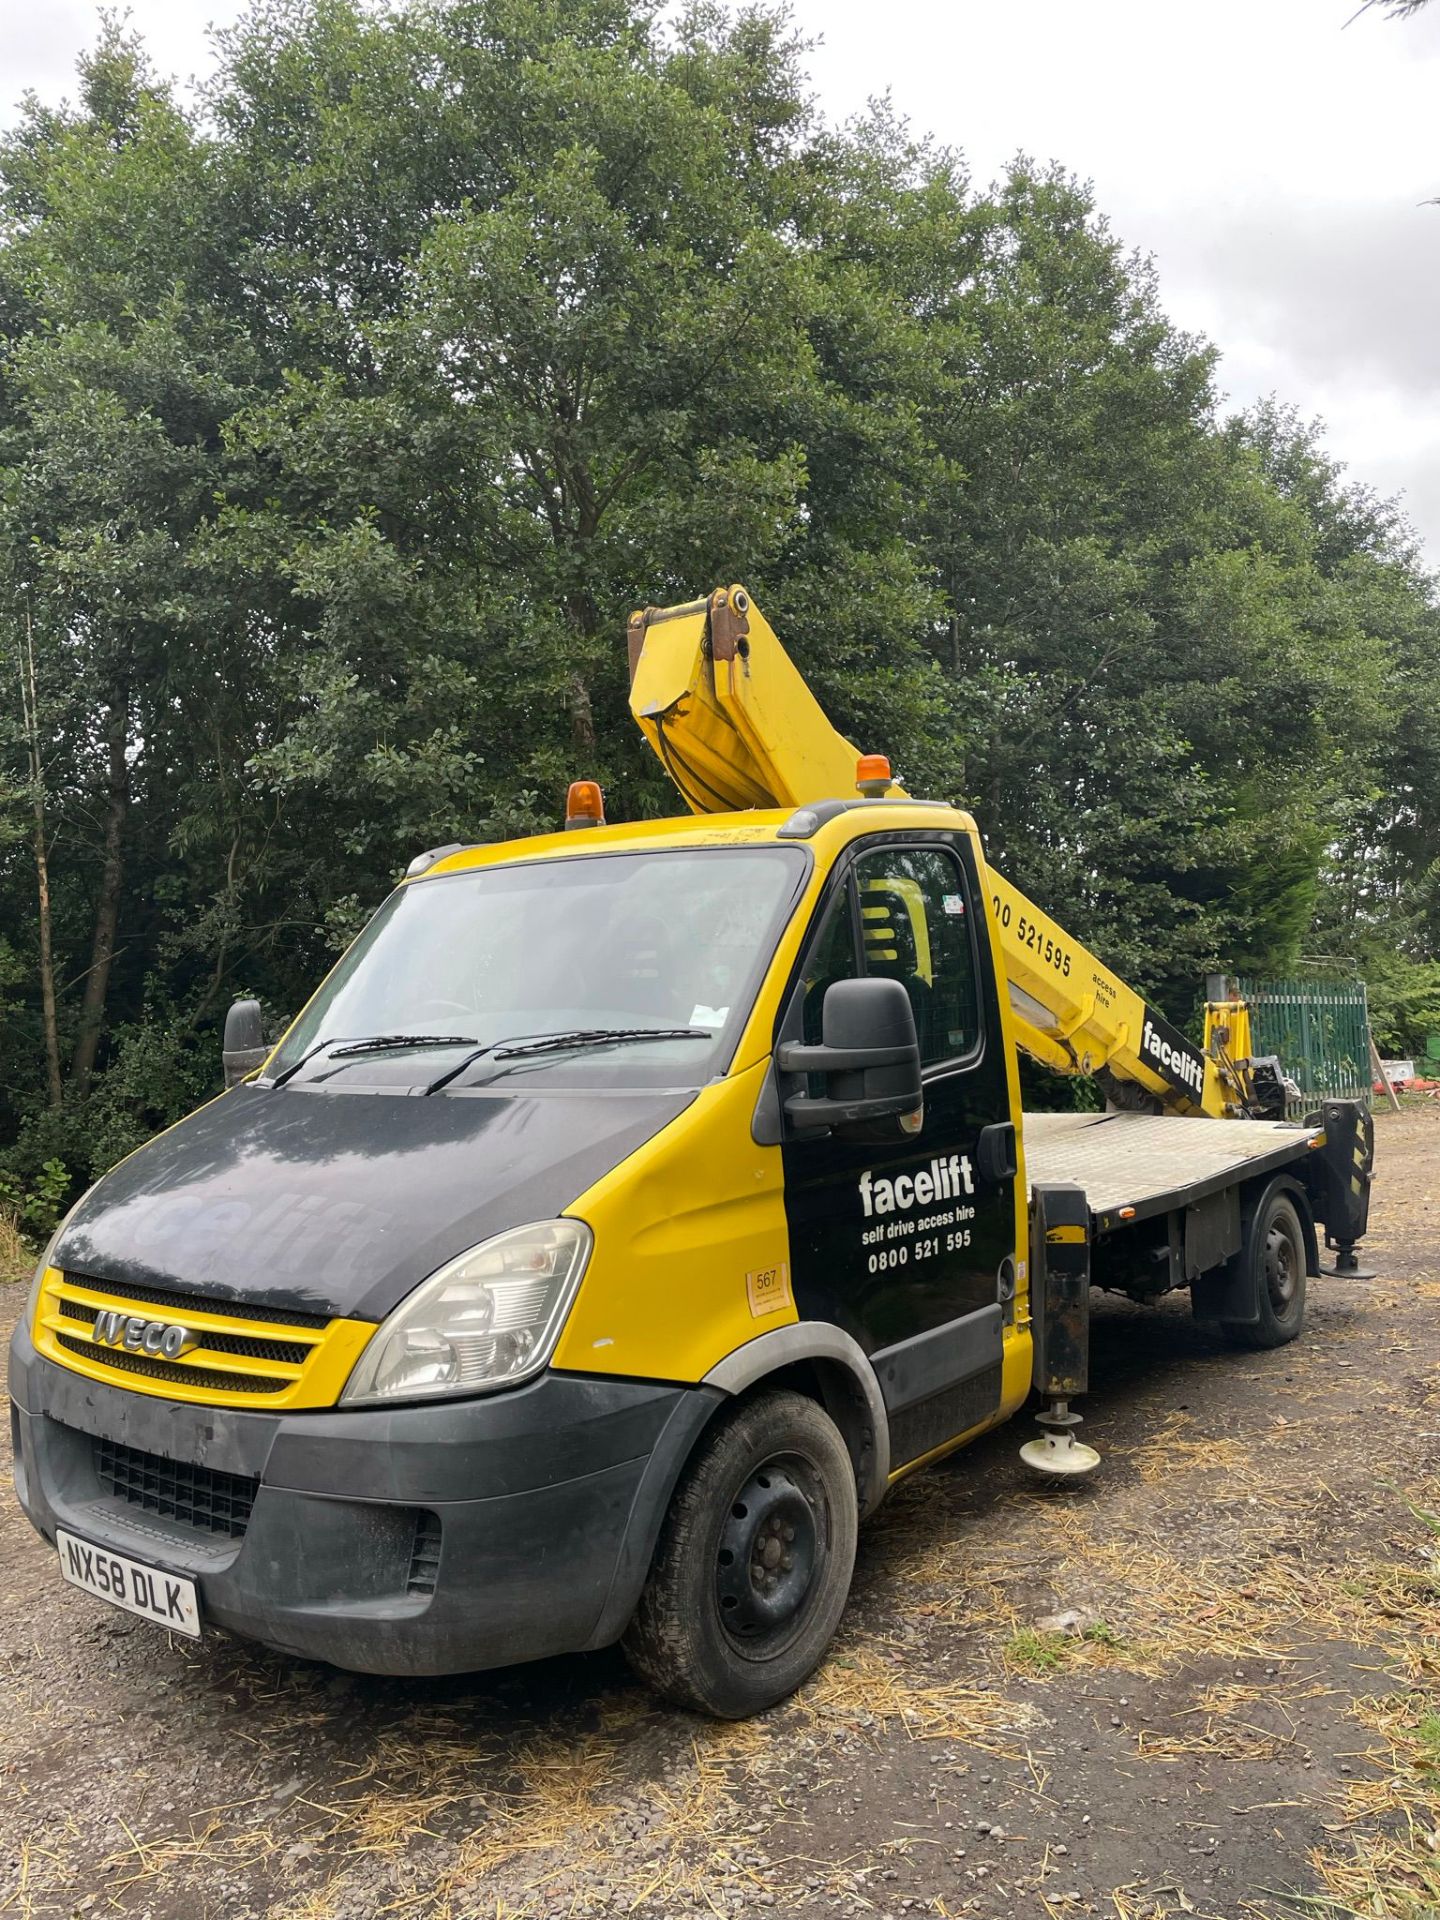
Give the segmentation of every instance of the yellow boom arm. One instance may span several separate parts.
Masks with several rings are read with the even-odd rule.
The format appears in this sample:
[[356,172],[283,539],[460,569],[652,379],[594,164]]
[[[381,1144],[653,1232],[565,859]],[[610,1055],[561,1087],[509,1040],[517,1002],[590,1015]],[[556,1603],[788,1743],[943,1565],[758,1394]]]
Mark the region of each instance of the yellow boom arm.
[[[685,605],[635,612],[628,626],[632,715],[691,810],[698,813],[795,806],[855,793],[857,749],[833,728],[805,681],[744,588],[737,585]],[[1109,969],[987,864],[981,872],[1001,949],[1018,1044],[1047,1067],[1069,1075],[1107,1073],[1153,1097],[1166,1112],[1220,1116],[1244,1113],[1246,1090],[1223,1048],[1196,1049]]]

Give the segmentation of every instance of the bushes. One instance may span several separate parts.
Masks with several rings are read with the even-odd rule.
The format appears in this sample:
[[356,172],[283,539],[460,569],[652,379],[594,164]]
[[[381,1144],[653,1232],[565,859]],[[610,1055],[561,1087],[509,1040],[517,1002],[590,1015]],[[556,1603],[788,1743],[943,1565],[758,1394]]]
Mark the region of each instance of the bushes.
[[1365,966],[1372,1033],[1382,1057],[1424,1059],[1429,1035],[1440,1032],[1440,961],[1414,960],[1394,952],[1375,955]]
[[29,1237],[44,1238],[78,1195],[113,1164],[220,1089],[220,1037],[210,1026],[199,1029],[173,1009],[148,1011],[141,1020],[118,1030],[107,1063],[83,1098],[70,1098],[62,1108],[32,1107],[23,1117],[13,1144],[0,1155],[0,1213],[8,1213]]
[[28,1253],[19,1229],[14,1220],[8,1213],[0,1210],[0,1283],[24,1278],[28,1260]]

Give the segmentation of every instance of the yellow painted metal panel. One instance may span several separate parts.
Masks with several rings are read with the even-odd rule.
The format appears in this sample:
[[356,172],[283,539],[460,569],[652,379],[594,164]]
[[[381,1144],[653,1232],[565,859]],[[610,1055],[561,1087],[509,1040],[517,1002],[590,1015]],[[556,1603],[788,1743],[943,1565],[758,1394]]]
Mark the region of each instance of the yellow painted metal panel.
[[794,1322],[780,1149],[755,1145],[750,1122],[766,1069],[762,1064],[706,1088],[686,1111],[583,1194],[567,1212],[589,1224],[595,1235],[594,1251],[552,1363],[557,1369],[694,1383],[755,1335]]

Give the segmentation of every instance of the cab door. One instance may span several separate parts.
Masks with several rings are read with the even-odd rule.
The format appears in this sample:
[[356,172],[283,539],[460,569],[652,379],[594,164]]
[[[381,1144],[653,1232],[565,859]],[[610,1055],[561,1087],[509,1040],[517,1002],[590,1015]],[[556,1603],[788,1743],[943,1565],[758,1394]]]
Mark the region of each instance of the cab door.
[[793,1283],[799,1315],[836,1323],[852,1335],[873,1360],[890,1415],[892,1467],[904,1465],[985,1421],[999,1411],[1004,1324],[1013,1302],[1016,1268],[1015,1137],[994,974],[972,849],[964,836],[899,833],[867,837],[837,869],[812,931],[777,1039],[819,1042],[826,991],[839,979],[875,974],[899,980],[910,997],[920,1044],[924,1090],[923,1118],[914,1133],[888,1121],[856,1138],[845,1130],[818,1135],[785,1125],[782,1146]]

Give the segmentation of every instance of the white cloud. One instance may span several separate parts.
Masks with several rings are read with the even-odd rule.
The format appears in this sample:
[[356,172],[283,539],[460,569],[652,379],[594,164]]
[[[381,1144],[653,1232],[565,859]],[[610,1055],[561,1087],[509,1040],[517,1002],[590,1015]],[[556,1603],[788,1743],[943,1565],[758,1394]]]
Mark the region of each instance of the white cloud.
[[[19,98],[31,89],[51,104],[76,93],[75,68],[78,57],[94,44],[99,32],[101,6],[81,0],[0,0],[0,124],[12,123]],[[126,0],[110,10],[128,18],[128,26],[144,40],[157,71],[185,82],[206,72],[211,64],[210,30],[232,24],[242,11],[241,0]]]
[[873,0],[796,0],[797,23],[825,41],[812,58],[819,94],[829,111],[856,112],[870,94],[887,90],[916,127],[962,149],[977,180],[992,178],[1020,150],[1093,180],[1099,204],[1124,242],[1156,257],[1162,299],[1175,320],[1221,347],[1220,385],[1239,407],[1270,392],[1327,421],[1329,446],[1359,480],[1399,493],[1440,565],[1440,208],[1416,205],[1440,189],[1440,2],[1408,23],[1369,13],[1352,20],[1360,0],[1213,0],[1201,10],[1141,0],[955,0],[888,0],[879,40]]

